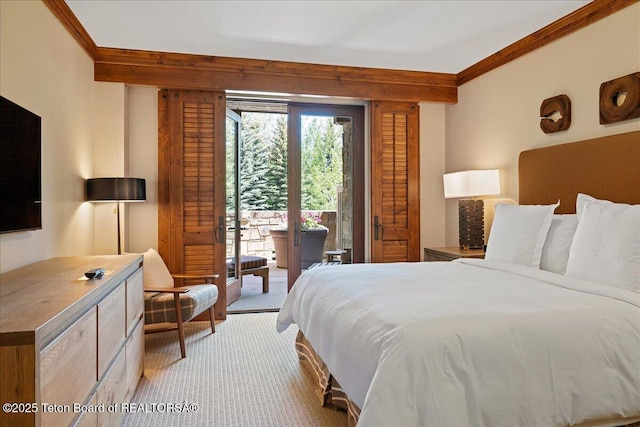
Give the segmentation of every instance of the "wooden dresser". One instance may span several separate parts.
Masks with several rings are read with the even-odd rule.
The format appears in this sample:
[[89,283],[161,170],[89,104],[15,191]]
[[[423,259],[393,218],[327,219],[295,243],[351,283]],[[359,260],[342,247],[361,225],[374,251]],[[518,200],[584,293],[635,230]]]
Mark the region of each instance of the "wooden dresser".
[[[138,255],[53,258],[23,267],[0,275],[0,402],[3,406],[0,416],[0,425],[13,426],[120,425],[124,414],[120,405],[130,400],[143,372],[144,346],[143,316],[144,312],[142,256]],[[103,279],[88,280],[83,272],[100,267],[107,269]],[[87,412],[92,408],[100,412]]]

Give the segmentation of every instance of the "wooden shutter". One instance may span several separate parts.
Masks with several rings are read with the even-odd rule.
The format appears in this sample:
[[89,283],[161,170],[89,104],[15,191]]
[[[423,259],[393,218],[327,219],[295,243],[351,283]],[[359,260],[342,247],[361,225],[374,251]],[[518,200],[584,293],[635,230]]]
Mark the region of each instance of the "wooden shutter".
[[420,227],[419,208],[419,134],[418,105],[414,103],[388,102],[372,102],[372,223],[372,249],[371,254],[372,262],[420,261],[419,234]]
[[171,272],[196,275],[217,273],[221,276],[216,282],[220,292],[215,308],[217,318],[226,318],[226,275],[224,238],[225,216],[225,98],[224,93],[183,91],[170,91],[160,92],[159,112],[159,250]]

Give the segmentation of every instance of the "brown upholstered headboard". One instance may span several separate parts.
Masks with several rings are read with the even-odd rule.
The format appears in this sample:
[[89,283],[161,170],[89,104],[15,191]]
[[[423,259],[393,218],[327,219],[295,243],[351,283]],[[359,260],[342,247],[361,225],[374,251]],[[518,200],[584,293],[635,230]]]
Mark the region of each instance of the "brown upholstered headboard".
[[640,131],[639,131],[524,151],[519,156],[519,204],[551,204],[560,199],[561,203],[555,213],[575,213],[575,204],[577,193],[581,192],[597,198],[623,203],[640,204]]

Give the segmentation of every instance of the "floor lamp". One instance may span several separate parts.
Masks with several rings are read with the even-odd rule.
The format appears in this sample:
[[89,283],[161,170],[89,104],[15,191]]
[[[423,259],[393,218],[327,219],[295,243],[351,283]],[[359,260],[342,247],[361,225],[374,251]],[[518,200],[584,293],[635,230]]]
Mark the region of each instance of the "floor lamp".
[[459,203],[459,246],[461,250],[476,249],[482,249],[484,245],[484,203],[482,199],[473,199],[474,196],[491,195],[500,194],[499,170],[472,170],[450,173],[443,175],[445,198],[460,198]]
[[86,200],[92,202],[116,202],[117,224],[117,235],[118,255],[122,254],[121,249],[120,210],[120,202],[140,202],[146,200],[146,189],[145,180],[140,178],[108,177],[110,178],[91,178],[86,180]]

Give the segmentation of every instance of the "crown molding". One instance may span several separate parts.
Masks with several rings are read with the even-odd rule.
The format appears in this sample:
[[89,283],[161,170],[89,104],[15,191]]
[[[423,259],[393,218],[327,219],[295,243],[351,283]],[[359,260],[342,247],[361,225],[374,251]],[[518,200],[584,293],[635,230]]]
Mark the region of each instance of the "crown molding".
[[589,25],[639,1],[639,0],[594,0],[576,11],[550,24],[469,67],[457,74],[457,86],[461,85],[537,49]]
[[85,50],[93,60],[95,59],[98,49],[96,44],[64,0],[42,0],[44,4],[48,7],[53,14],[63,25],[74,38]]

